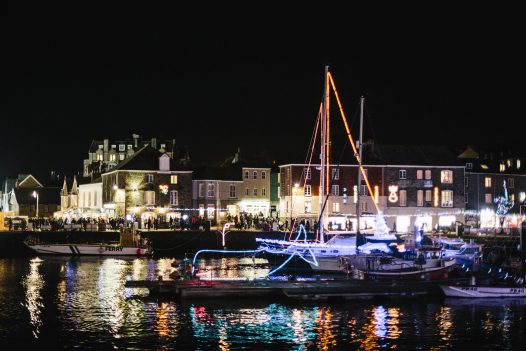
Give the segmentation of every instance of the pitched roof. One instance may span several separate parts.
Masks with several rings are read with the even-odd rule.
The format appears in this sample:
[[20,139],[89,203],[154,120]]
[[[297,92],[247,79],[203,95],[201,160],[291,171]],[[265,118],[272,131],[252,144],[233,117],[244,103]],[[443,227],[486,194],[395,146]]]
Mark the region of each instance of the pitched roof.
[[416,145],[380,145],[372,143],[363,143],[363,164],[370,164],[408,165],[448,166],[460,165],[464,164],[458,159],[456,154],[451,151],[448,147],[444,146]]
[[240,167],[232,166],[228,167],[201,167],[196,169],[193,174],[193,180],[215,180],[238,181],[242,181],[242,172]]
[[[141,148],[131,156],[121,162],[114,168],[110,171],[121,170],[144,170],[159,171],[159,157],[164,154],[155,149],[148,145]],[[177,162],[170,158],[169,160],[170,164],[170,170],[188,170],[188,168],[183,166],[177,165]]]

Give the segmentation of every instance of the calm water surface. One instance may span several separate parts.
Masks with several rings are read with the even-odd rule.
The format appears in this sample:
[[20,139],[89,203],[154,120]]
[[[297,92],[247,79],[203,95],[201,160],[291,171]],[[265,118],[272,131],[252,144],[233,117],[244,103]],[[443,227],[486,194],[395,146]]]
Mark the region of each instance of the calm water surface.
[[[353,301],[343,303],[268,301],[199,300],[178,302],[168,297],[161,300],[149,297],[147,290],[123,288],[127,279],[155,279],[159,274],[168,279],[175,259],[60,257],[0,259],[0,345],[2,350],[27,347],[50,347],[55,349],[102,350],[376,350],[380,349],[417,350],[526,350],[526,301],[501,299],[478,301],[460,299]],[[222,259],[208,259],[200,261],[201,271],[212,276],[251,277],[263,275],[269,271],[264,260],[226,258]]]

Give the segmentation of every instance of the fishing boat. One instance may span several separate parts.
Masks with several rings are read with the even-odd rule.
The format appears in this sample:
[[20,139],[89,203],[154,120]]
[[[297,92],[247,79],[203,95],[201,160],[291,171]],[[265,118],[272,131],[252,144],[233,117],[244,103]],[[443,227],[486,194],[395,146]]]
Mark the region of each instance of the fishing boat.
[[41,242],[38,237],[32,236],[29,237],[23,242],[28,248],[39,254],[52,255],[80,255],[113,256],[146,256],[153,253],[151,243],[145,238],[140,238],[140,235],[129,228],[124,228],[120,233],[120,239],[118,243],[51,243]]
[[340,267],[347,273],[358,279],[380,279],[403,280],[431,280],[447,278],[448,274],[453,268],[455,264],[455,259],[441,257],[440,248],[434,247],[423,247],[411,252],[406,253],[405,257],[401,258],[386,254],[381,253],[365,254],[360,254],[347,257],[342,257]]
[[511,297],[515,298],[520,297],[526,297],[526,286],[488,286],[466,285],[459,286],[455,285],[439,285],[446,297],[476,298],[496,298]]

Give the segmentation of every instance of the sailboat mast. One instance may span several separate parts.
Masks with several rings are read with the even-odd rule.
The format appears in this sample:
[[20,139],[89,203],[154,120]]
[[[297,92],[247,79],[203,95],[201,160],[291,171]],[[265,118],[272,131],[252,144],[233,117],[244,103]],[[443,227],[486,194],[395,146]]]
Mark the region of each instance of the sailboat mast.
[[[328,156],[327,153],[327,147],[328,137],[327,133],[328,101],[328,94],[329,92],[327,88],[329,83],[328,78],[328,72],[329,66],[325,66],[324,86],[323,105],[322,117],[321,126],[321,137],[320,174],[320,211],[322,211],[325,203],[326,191],[326,165],[325,163]],[[321,213],[319,217],[319,226],[320,242],[323,243],[324,241],[324,213]]]
[[362,158],[362,144],[363,122],[363,114],[364,102],[364,98],[365,97],[361,96],[360,101],[360,123],[359,138],[357,142],[357,146],[358,150],[360,163],[358,166],[358,172],[357,195],[356,212],[357,224],[357,233],[360,234],[360,214],[361,210],[360,203],[360,199],[361,177],[361,173],[360,166]]

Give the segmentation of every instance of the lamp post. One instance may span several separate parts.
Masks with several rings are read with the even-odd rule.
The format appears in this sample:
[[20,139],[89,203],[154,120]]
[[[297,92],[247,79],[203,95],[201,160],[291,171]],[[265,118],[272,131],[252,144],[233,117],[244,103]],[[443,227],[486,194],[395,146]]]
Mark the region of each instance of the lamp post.
[[38,220],[39,214],[39,196],[37,192],[35,191],[33,191],[32,196],[36,198],[36,216]]

